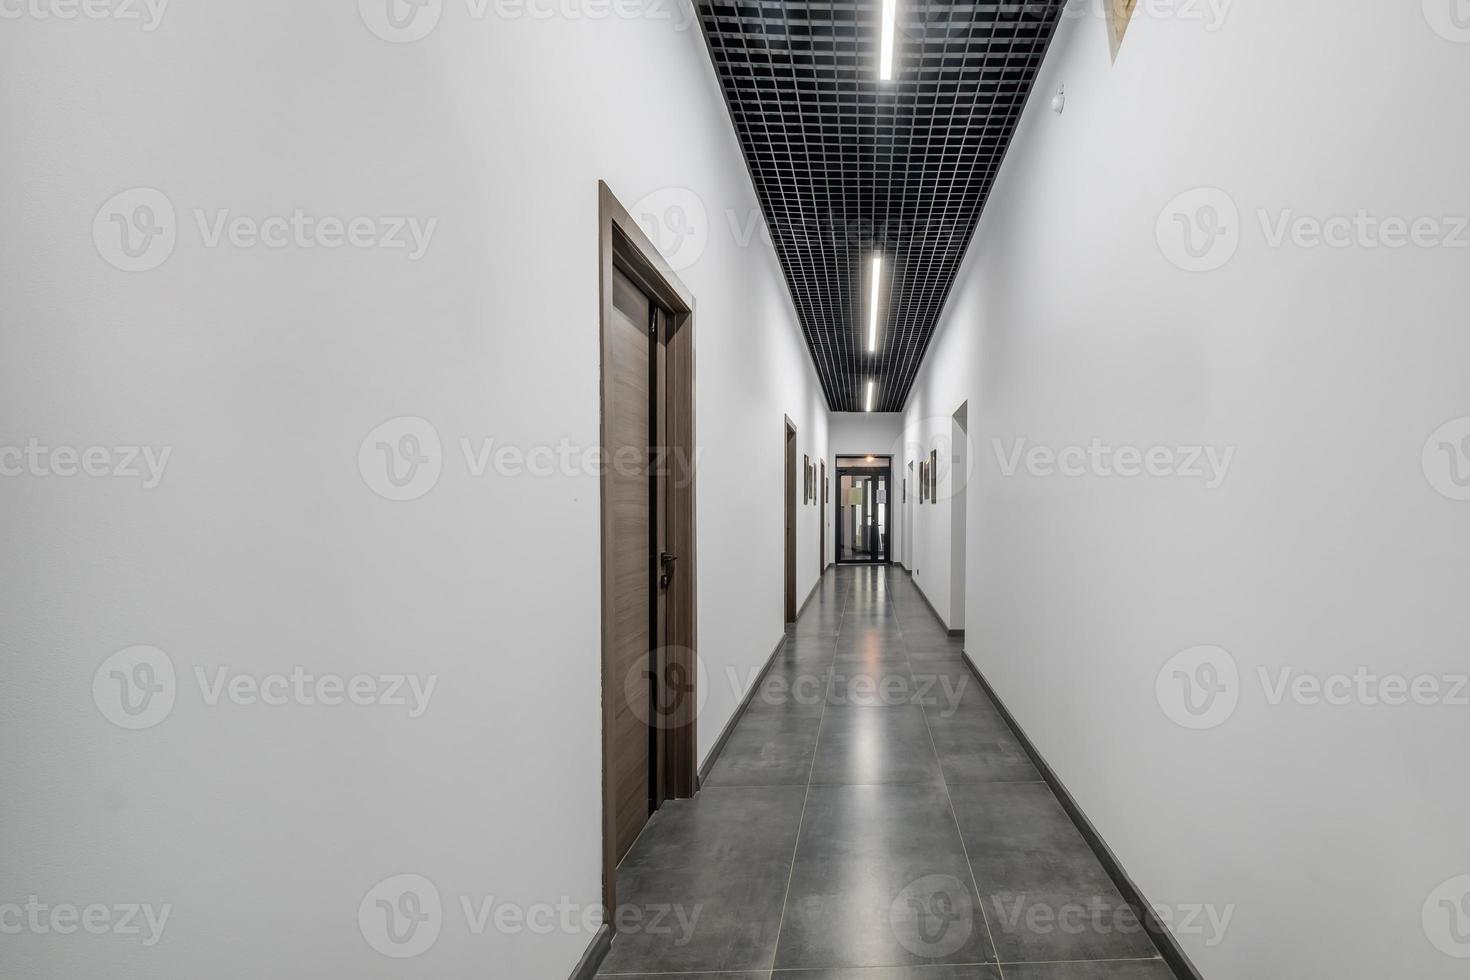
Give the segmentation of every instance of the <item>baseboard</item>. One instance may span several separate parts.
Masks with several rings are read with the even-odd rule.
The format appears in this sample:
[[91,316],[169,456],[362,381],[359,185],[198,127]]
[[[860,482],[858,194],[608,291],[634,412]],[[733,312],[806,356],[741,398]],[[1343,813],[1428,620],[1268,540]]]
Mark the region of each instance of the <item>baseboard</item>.
[[1165,962],[1179,980],[1202,980],[1201,976],[1173,935],[1157,918],[1150,904],[1063,783],[1030,739],[967,652],[962,654],[964,661],[983,689],[997,707],[1004,720],[1089,846],[1126,902],[1150,935]]
[[610,925],[603,924],[581,959],[570,975],[569,980],[592,980],[608,954],[612,941],[612,930]]
[[818,594],[827,570],[825,568],[819,575],[817,580],[798,610],[797,615],[798,621],[802,614],[813,599]]
[[[923,601],[925,605],[934,616],[947,631],[947,627],[943,618],[934,607],[922,588],[918,583],[914,583],[916,592]],[[904,569],[904,573],[912,579],[913,575],[912,571]]]
[[[700,789],[714,767],[739,722],[743,717],[756,693],[760,688],[790,635],[784,633],[763,666],[755,682],[748,691],[722,731],[704,764],[700,767],[696,777],[696,790]],[[798,612],[798,619],[807,606],[818,593],[827,572],[831,566],[819,575],[817,581]]]

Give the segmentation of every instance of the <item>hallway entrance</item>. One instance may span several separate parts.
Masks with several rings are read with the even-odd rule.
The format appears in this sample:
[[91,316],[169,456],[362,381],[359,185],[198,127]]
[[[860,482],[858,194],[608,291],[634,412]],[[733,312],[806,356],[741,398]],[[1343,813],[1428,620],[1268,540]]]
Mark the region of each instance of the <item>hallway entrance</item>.
[[844,457],[838,456],[836,462],[838,501],[836,509],[836,561],[842,564],[885,564],[891,561],[890,540],[891,457]]

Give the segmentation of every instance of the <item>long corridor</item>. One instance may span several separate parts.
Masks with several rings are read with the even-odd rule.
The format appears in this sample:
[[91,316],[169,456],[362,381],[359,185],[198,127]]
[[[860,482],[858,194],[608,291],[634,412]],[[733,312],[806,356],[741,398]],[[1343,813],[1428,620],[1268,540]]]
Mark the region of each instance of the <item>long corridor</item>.
[[620,930],[599,975],[728,980],[786,977],[808,980],[1166,980],[1174,975],[963,660],[960,641],[949,637],[905,573],[873,565],[830,569],[779,652],[696,799],[666,805],[650,823],[618,871]]

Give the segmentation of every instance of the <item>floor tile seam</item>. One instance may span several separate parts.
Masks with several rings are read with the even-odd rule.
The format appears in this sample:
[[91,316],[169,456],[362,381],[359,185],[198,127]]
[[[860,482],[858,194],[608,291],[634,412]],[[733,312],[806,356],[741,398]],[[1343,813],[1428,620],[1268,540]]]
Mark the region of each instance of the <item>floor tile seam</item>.
[[[958,817],[947,779],[944,774],[942,760],[939,760],[940,780],[959,842],[970,873],[975,896],[980,908],[980,912],[992,953],[997,961],[995,966],[1001,980],[1005,980],[1004,967],[999,963],[1000,955],[983,901],[979,884]],[[940,758],[929,722],[928,707],[923,709],[926,728],[935,757]],[[899,634],[902,638],[902,628],[900,624]]]
[[[818,718],[817,732],[814,740],[811,761],[808,771],[802,809],[798,822],[788,874],[788,880],[779,917],[777,921],[777,930],[773,946],[771,965],[767,972],[774,972],[780,948],[780,939],[783,932],[789,903],[789,899],[800,850],[801,835],[804,825],[805,813],[810,799],[813,777],[820,747],[821,733],[827,710],[825,697]],[[838,616],[838,630],[832,639],[833,655],[835,659],[836,639],[840,632],[848,599],[844,594],[843,607]]]

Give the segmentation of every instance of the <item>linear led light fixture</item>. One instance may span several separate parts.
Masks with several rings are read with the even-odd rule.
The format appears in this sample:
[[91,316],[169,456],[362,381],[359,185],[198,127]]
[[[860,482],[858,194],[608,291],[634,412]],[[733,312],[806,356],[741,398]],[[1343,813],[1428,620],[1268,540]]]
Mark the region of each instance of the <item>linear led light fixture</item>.
[[879,77],[881,81],[891,81],[893,77],[894,47],[897,0],[882,0],[882,14]]
[[871,271],[871,286],[867,343],[867,353],[876,353],[879,312],[883,258],[881,254],[873,256]]
[[865,411],[869,413],[873,412],[875,381],[871,379],[867,381],[866,402],[866,406]]

